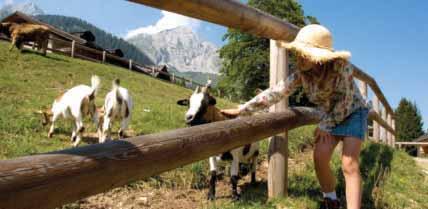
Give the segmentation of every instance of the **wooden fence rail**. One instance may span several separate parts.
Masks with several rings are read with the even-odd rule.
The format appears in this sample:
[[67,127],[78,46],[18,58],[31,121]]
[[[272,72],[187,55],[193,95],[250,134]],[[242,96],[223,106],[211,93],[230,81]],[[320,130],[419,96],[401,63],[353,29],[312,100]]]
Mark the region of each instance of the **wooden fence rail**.
[[311,108],[293,108],[283,112],[275,113],[269,113],[187,128],[178,129],[157,134],[146,135],[124,140],[114,141],[50,153],[36,155],[1,161],[0,172],[0,208],[17,209],[50,209],[123,185],[136,180],[154,175],[191,163],[202,160],[219,153],[301,126],[315,123],[319,121],[319,114]]

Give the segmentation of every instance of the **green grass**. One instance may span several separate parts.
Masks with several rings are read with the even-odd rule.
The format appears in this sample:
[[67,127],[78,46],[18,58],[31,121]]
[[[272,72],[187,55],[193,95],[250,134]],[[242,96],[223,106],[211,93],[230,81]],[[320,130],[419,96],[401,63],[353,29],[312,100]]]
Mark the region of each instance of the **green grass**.
[[[100,106],[103,102],[103,97],[110,88],[112,79],[120,78],[122,85],[130,89],[135,103],[132,120],[130,127],[137,135],[153,133],[184,127],[183,115],[187,108],[176,106],[176,101],[190,95],[191,91],[175,85],[124,69],[51,54],[45,57],[29,52],[21,54],[15,50],[10,53],[7,49],[8,43],[0,42],[0,159],[4,159],[62,149],[71,147],[70,137],[71,122],[60,120],[57,126],[56,135],[51,139],[46,138],[48,127],[42,127],[41,117],[33,112],[42,108],[50,106],[54,98],[63,91],[79,84],[89,84],[91,75],[95,74],[101,77],[102,87],[96,102]],[[384,208],[388,209],[409,208],[428,208],[428,181],[410,157],[404,153],[378,144],[366,143],[362,152],[361,169],[364,181],[364,189],[363,202],[364,208]],[[266,182],[261,182],[255,186],[245,187],[242,193],[242,201],[232,202],[227,199],[218,201],[215,207],[232,209],[239,208],[260,208],[264,209],[283,208],[311,209],[318,207],[317,203],[320,199],[319,186],[315,176],[311,155],[299,153],[303,146],[312,143],[314,126],[306,126],[289,132],[290,161],[296,162],[290,167],[289,178],[289,198],[267,201]],[[207,161],[205,160],[141,181],[129,184],[126,189],[145,187],[147,189],[189,188],[206,189],[208,176]],[[340,196],[344,197],[344,184],[340,169],[339,155],[335,154],[332,165],[338,177],[338,185],[337,190]],[[265,139],[261,144],[261,160],[266,160],[268,144]],[[234,107],[233,103],[218,98],[219,107]],[[86,125],[90,133],[94,131],[94,126],[87,121]],[[67,208],[79,208],[79,202],[65,206]],[[97,141],[84,141],[81,146]],[[211,204],[202,207],[213,208]]]
[[[360,160],[362,165],[360,167],[363,180],[363,198],[362,203],[363,209],[415,209],[428,208],[428,177],[424,175],[411,157],[402,151],[394,150],[384,145],[366,142],[362,151]],[[259,188],[255,191],[251,190],[243,195],[243,201],[236,203],[225,203],[222,208],[233,209],[243,208],[250,209],[269,209],[282,208],[305,209],[315,209],[319,207],[318,203],[321,199],[320,188],[315,176],[314,167],[311,158],[302,159],[304,166],[299,168],[291,169],[289,175],[289,197],[266,202],[266,192],[265,188]],[[341,171],[339,153],[335,153],[333,159],[332,167],[338,178],[338,184],[336,190],[343,203],[345,203],[345,195],[344,178]],[[248,193],[252,193],[251,196],[244,196]]]
[[[34,53],[28,52],[20,54],[16,49],[10,53],[7,49],[9,44],[0,40],[0,155],[0,159],[10,158],[25,155],[67,148],[71,147],[70,141],[72,122],[60,119],[53,139],[47,139],[47,127],[43,127],[41,123],[41,117],[33,112],[45,107],[50,107],[54,99],[63,91],[79,84],[90,84],[90,78],[92,74],[100,75],[102,88],[96,99],[97,105],[101,106],[105,95],[110,90],[112,80],[120,77],[122,85],[130,90],[134,100],[133,118],[130,127],[137,135],[153,133],[184,127],[183,116],[186,108],[176,105],[178,99],[186,98],[191,94],[190,90],[138,73],[132,72],[122,68],[94,63],[53,54],[44,57]],[[232,107],[233,104],[218,98],[219,107]],[[85,124],[91,133],[95,131],[93,125],[88,120]],[[85,141],[82,146],[91,141]]]

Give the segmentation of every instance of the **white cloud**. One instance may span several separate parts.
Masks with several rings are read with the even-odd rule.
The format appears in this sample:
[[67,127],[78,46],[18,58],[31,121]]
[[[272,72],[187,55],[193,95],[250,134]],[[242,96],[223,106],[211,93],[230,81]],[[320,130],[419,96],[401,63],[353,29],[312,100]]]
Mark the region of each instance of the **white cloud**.
[[188,17],[174,13],[166,11],[161,12],[163,16],[155,23],[157,24],[142,27],[132,30],[128,31],[126,35],[125,34],[125,38],[129,38],[143,33],[150,34],[154,34],[164,30],[175,28],[181,26],[187,26],[195,30],[200,26],[201,22],[202,21],[192,18]]
[[14,2],[14,0],[4,0],[4,5],[12,5]]

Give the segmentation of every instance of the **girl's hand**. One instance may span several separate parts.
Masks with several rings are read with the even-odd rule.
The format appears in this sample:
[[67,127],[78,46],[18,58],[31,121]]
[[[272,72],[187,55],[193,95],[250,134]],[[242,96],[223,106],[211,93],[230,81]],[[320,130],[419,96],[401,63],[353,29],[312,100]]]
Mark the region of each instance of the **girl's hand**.
[[236,117],[240,115],[241,113],[241,111],[237,108],[235,109],[226,109],[220,110],[220,114],[221,113],[227,117]]

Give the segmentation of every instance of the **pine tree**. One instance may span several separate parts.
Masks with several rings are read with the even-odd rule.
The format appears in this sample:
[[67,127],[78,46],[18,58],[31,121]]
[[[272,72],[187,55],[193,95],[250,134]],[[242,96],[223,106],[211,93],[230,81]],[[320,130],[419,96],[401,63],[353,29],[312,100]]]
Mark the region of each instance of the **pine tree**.
[[[219,88],[227,95],[239,99],[246,100],[255,95],[256,89],[264,89],[268,87],[269,81],[269,39],[257,37],[249,34],[244,33],[234,29],[229,29],[223,38],[229,42],[220,49],[220,56],[223,60],[221,71],[221,75],[219,83]],[[305,16],[301,6],[296,0],[249,0],[248,4],[253,7],[257,8],[301,27],[309,23],[318,23],[315,17],[309,16]],[[291,103],[296,103],[296,99],[291,98]],[[295,96],[301,95],[298,92]]]
[[423,123],[422,118],[420,112],[417,107],[416,103],[412,103],[405,98],[401,98],[399,105],[395,112],[396,122],[397,141],[408,141],[413,140],[419,137],[424,134],[423,129]]
[[112,34],[100,29],[93,25],[81,19],[77,18],[58,15],[36,15],[35,18],[67,32],[74,32],[91,31],[96,38],[95,43],[103,48],[108,49],[121,49],[124,54],[124,58],[135,60],[139,63],[147,65],[153,65],[154,63],[151,59],[133,45],[121,38],[117,37]]

